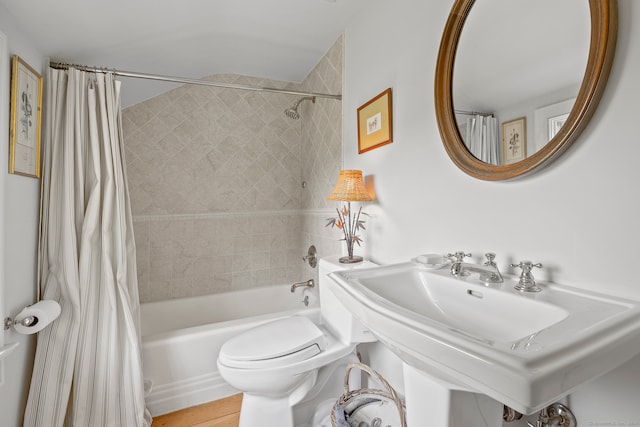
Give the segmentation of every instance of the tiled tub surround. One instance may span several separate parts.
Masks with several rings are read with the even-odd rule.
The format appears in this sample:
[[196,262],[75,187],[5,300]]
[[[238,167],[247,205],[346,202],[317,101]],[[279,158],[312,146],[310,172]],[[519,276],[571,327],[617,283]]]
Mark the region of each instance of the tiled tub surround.
[[[282,113],[292,101],[291,96],[200,86],[183,86],[123,111],[124,136],[133,215],[163,215],[291,209],[301,209],[301,122],[289,119]],[[250,84],[255,86],[270,85],[277,87],[287,86],[280,82],[265,82],[255,79],[225,76],[217,76],[216,80]]]
[[[341,101],[317,98],[315,103],[305,102],[300,105],[301,119],[288,119],[283,112],[299,98],[288,95],[185,85],[123,110],[123,125],[128,175],[136,238],[140,297],[143,302],[207,294],[305,280],[315,274],[300,260],[310,244],[315,244],[322,255],[340,252],[339,232],[324,228],[325,219],[333,214],[333,207],[324,200],[335,184],[341,164],[342,118]],[[281,82],[234,75],[211,75],[210,80],[255,86],[340,94],[342,85],[343,42],[341,36],[302,83]]]
[[[334,208],[336,202],[328,202],[326,199],[333,189],[336,183],[342,163],[342,102],[329,99],[317,98],[315,105],[308,102],[301,103],[302,145],[301,155],[302,167],[302,179],[306,182],[306,187],[302,194],[302,206],[306,209],[313,209]],[[342,92],[343,40],[341,36],[305,80],[302,84],[303,90],[336,94]]]
[[[282,113],[299,98],[295,96],[202,86],[185,85],[123,110],[123,129],[133,215],[160,215],[328,208],[326,198],[335,184],[341,165],[342,121],[342,104],[338,100],[317,98],[315,104],[305,101],[300,106],[301,119],[294,121]],[[327,53],[305,80],[300,84],[231,75],[215,75],[208,78],[215,81],[307,91],[341,93],[342,79],[342,36]],[[303,181],[307,184],[304,190],[301,185]]]
[[141,303],[155,301],[295,282],[311,278],[318,273],[311,269],[301,260],[310,244],[315,244],[321,254],[339,253],[341,247],[335,230],[326,229],[322,226],[329,212],[282,211],[249,213],[185,215],[168,218],[164,216],[134,218],[134,230],[136,238],[139,286]]

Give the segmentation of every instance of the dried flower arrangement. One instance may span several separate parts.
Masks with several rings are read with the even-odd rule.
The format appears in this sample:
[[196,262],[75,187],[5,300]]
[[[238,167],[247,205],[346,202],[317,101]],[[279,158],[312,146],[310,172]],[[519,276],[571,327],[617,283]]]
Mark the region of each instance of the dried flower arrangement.
[[365,221],[360,219],[361,215],[368,215],[364,212],[362,212],[362,207],[359,207],[357,213],[353,215],[351,213],[350,201],[347,205],[343,205],[342,212],[336,207],[337,217],[332,218],[328,218],[326,226],[336,227],[343,231],[343,239],[346,243],[348,256],[340,258],[340,262],[345,263],[353,263],[362,261],[362,257],[356,256],[353,255],[354,243],[359,246],[363,240],[357,233],[360,230],[366,230],[364,225]]

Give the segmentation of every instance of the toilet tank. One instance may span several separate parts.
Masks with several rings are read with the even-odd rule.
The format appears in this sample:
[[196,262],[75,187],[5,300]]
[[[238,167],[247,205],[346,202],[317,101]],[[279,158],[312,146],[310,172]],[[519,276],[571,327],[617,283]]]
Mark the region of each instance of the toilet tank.
[[319,288],[321,315],[322,322],[328,330],[342,341],[348,343],[357,343],[372,342],[377,340],[373,334],[357,319],[349,312],[335,295],[328,288],[327,281],[333,280],[327,274],[337,271],[350,269],[374,267],[376,264],[366,260],[362,262],[354,264],[345,264],[339,262],[339,256],[320,258],[319,265]]

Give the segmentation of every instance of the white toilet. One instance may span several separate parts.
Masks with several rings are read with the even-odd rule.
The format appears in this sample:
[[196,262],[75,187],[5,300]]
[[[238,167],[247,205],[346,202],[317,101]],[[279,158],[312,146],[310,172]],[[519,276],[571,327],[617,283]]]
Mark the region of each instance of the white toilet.
[[[222,346],[217,363],[220,375],[232,386],[244,393],[241,409],[239,427],[294,427],[293,406],[302,401],[307,401],[324,396],[320,389],[330,382],[335,383],[336,374],[340,383],[344,375],[346,364],[357,361],[355,350],[357,343],[371,341],[375,339],[361,324],[346,312],[332,294],[326,289],[326,274],[340,269],[370,266],[374,264],[361,263],[354,267],[339,263],[337,258],[320,260],[319,275],[319,284],[321,311],[321,320],[319,325],[306,316],[291,316],[258,326],[231,339]],[[333,392],[336,399],[341,391]]]

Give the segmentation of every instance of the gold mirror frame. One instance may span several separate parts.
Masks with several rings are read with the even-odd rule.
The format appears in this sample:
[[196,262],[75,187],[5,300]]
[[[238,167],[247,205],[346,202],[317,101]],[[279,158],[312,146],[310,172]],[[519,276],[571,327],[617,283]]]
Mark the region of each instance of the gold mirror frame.
[[494,181],[511,179],[525,175],[549,163],[558,157],[572,145],[587,125],[596,108],[605,88],[614,56],[618,27],[617,0],[589,0],[591,20],[591,36],[588,60],[583,80],[574,105],[565,123],[556,135],[539,151],[523,160],[513,164],[496,166],[480,161],[468,151],[459,133],[454,112],[452,86],[455,56],[462,29],[475,0],[455,0],[444,30],[437,59],[435,78],[435,106],[437,122],[444,146],[450,158],[464,172],[478,179]]

